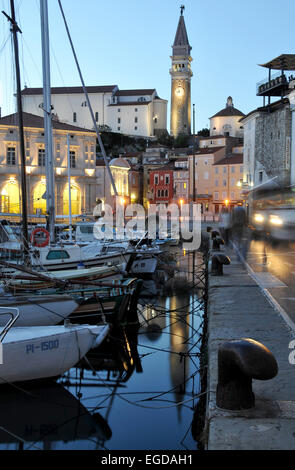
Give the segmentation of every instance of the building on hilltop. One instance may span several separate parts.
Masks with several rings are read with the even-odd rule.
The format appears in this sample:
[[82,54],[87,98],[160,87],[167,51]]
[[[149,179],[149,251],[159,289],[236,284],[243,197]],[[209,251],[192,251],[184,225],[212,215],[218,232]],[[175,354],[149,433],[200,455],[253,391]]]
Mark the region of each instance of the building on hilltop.
[[[158,96],[156,89],[142,89],[120,90],[116,84],[108,86],[91,86],[87,87],[97,126],[104,129],[109,129],[113,132],[140,137],[153,137],[167,131],[167,101]],[[51,92],[51,99],[55,118],[62,122],[90,129],[94,127],[82,87],[52,87]],[[27,112],[43,116],[43,88],[23,88],[22,93],[23,109]]]
[[227,99],[226,107],[214,115],[210,119],[210,136],[217,136],[221,135],[227,137],[234,137],[243,138],[243,126],[239,120],[246,115],[233,106],[233,100],[230,95]]

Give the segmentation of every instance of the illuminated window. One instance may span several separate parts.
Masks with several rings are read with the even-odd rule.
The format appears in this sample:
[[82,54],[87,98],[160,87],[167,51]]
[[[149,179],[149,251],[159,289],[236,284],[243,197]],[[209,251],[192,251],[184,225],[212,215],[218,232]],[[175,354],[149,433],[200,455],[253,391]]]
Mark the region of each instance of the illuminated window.
[[8,147],[7,150],[7,165],[16,165],[16,148],[14,147]]
[[42,166],[41,167],[45,166],[45,148],[39,148],[38,151],[38,166]]
[[35,214],[37,212],[36,211],[40,212],[41,210],[41,214],[45,214],[46,212],[46,199],[44,198],[43,197],[46,191],[46,185],[45,181],[40,181],[35,187],[33,191],[33,209]]
[[20,211],[20,205],[21,203],[19,187],[18,183],[14,180],[12,180],[7,183],[6,184],[1,192],[1,212],[6,213],[19,213]]
[[[71,206],[72,214],[76,214],[77,215],[81,213],[81,192],[79,187],[75,183],[71,183]],[[67,184],[64,189],[63,196],[63,215],[68,215],[69,213],[69,188],[68,184]]]
[[26,140],[26,157],[30,157],[30,140],[28,137]]
[[71,151],[69,152],[70,162],[70,168],[76,168],[76,153],[75,151]]

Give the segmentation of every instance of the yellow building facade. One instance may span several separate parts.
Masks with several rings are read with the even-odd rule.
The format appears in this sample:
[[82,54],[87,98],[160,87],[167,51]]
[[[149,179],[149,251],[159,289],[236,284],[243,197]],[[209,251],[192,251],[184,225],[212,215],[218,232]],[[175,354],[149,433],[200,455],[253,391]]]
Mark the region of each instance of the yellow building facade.
[[[58,121],[53,121],[53,137],[55,184],[55,199],[56,215],[60,218],[69,216],[69,199],[71,194],[72,216],[91,212],[95,206],[96,194],[96,179],[95,175],[96,161],[96,134],[92,131],[65,124]],[[21,195],[20,180],[21,170],[18,122],[18,115],[14,114],[0,118],[0,211],[3,216],[21,215]],[[45,140],[43,118],[27,113],[23,113],[25,149],[28,212],[31,217],[41,216],[46,214]],[[70,181],[68,174],[68,157],[70,162]],[[71,189],[69,193],[69,180]]]

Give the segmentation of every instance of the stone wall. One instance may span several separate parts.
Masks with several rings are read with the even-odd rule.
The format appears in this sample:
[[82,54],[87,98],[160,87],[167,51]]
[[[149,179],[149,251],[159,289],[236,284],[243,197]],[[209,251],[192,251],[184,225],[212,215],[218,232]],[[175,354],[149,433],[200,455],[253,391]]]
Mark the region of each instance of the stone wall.
[[291,130],[291,115],[289,103],[281,103],[274,107],[269,108],[265,107],[265,111],[259,114],[256,121],[255,152],[256,167],[262,165],[269,179],[278,175],[280,184],[290,184],[290,152]]

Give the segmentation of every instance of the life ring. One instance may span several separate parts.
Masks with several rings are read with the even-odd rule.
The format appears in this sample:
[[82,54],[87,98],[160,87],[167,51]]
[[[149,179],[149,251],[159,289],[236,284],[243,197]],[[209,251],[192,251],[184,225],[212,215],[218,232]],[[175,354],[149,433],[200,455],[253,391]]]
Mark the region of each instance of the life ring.
[[[37,227],[39,228],[34,229],[31,235],[30,240],[34,247],[35,246],[40,248],[48,245],[50,240],[50,234],[46,229],[42,227]],[[46,236],[46,237],[45,241],[41,242],[37,242],[36,239],[36,235],[41,232],[45,234]]]

